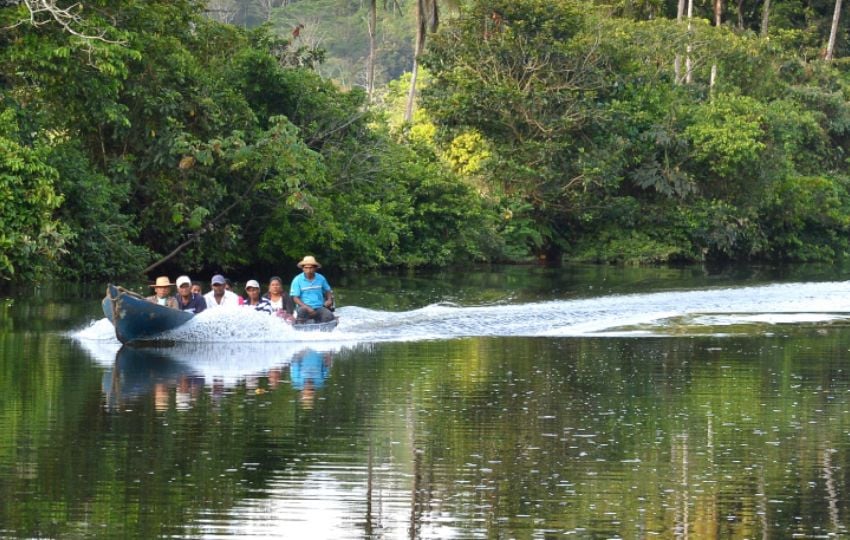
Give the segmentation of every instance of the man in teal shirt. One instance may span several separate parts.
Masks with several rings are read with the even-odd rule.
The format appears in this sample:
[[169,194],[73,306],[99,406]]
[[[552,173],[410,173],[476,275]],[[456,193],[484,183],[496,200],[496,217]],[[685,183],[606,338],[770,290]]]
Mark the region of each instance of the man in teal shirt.
[[309,321],[322,322],[330,322],[335,318],[331,310],[333,303],[333,292],[327,280],[315,271],[322,267],[313,256],[307,255],[297,265],[303,272],[292,279],[290,294],[296,305],[296,323],[304,323]]

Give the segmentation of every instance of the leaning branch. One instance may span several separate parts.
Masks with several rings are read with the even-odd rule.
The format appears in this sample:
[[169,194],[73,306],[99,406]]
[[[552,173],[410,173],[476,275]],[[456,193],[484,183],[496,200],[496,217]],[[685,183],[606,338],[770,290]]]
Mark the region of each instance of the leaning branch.
[[[183,242],[176,247],[168,254],[144,269],[142,273],[146,274],[174,257],[178,254],[185,248],[194,242],[199,240],[202,235],[214,229],[215,224],[227,214],[232,209],[244,200],[251,192],[260,180],[260,176],[257,176],[241,195],[237,198],[200,229],[190,234],[188,239]],[[264,180],[266,175],[261,176]]]

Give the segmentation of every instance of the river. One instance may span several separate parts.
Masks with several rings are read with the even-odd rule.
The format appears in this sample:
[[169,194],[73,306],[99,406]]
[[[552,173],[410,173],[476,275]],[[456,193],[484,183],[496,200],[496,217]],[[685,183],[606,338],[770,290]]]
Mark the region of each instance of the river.
[[341,325],[330,334],[296,334],[276,319],[242,310],[205,312],[172,334],[173,346],[121,347],[98,307],[103,285],[54,284],[6,293],[0,320],[0,537],[107,538],[726,538],[847,537],[850,520],[850,286],[840,268],[650,269],[575,266],[558,269],[518,267],[464,268],[438,273],[333,276]]

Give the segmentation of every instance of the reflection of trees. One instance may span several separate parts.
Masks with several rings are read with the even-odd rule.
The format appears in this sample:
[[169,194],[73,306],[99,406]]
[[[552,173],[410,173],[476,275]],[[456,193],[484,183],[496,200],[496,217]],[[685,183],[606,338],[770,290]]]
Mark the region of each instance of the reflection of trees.
[[[554,345],[548,340],[524,340],[519,344],[476,340],[445,347],[445,366],[418,383],[415,440],[425,454],[411,458],[417,481],[415,501],[426,524],[435,514],[480,517],[489,536],[532,529],[585,530],[630,536],[653,532],[683,538],[766,536],[771,531],[796,530],[802,534],[822,528],[840,532],[837,517],[847,514],[846,482],[834,480],[838,469],[829,461],[847,451],[814,439],[841,433],[839,425],[823,425],[824,418],[841,418],[847,397],[838,398],[848,387],[847,374],[800,360],[800,351],[836,345],[803,339],[778,357],[775,341],[749,338],[742,340],[570,340]],[[816,486],[823,494],[809,498],[807,485]],[[795,522],[792,515],[808,516],[805,524]],[[801,388],[823,389],[801,393]],[[806,508],[788,509],[796,503]]]
[[[179,411],[173,398],[165,412],[158,412],[153,394],[109,415],[102,407],[99,370],[85,367],[55,338],[23,343],[22,337],[0,341],[7,349],[41,348],[26,371],[7,366],[0,381],[0,468],[19,471],[3,489],[28,496],[19,501],[6,496],[0,510],[0,523],[24,536],[69,536],[84,522],[89,529],[107,528],[116,535],[140,531],[149,537],[192,533],[183,528],[211,512],[224,516],[249,497],[275,497],[269,482],[284,476],[294,482],[310,473],[309,455],[339,464],[336,480],[352,487],[351,521],[366,534],[397,530],[424,537],[443,527],[487,537],[531,537],[531,531],[585,531],[586,535],[636,537],[763,537],[789,534],[846,533],[848,490],[846,434],[850,431],[850,374],[832,351],[850,349],[850,337],[837,333],[809,338],[683,339],[471,339],[436,342],[386,344],[339,354],[312,411],[300,406],[286,366],[220,391],[204,385],[190,409]],[[400,500],[408,505],[403,518],[389,509]],[[353,464],[366,466],[366,472],[346,471]]]
[[[41,337],[29,340],[0,334],[0,346],[10,347],[33,359],[24,369],[17,360],[7,366],[21,368],[21,373],[5,370],[0,383],[0,465],[3,481],[0,521],[7,532],[26,537],[83,537],[91,531],[108,531],[110,537],[198,536],[191,524],[206,511],[226,515],[231,508],[255,490],[266,490],[274,471],[290,466],[296,470],[307,466],[296,459],[303,450],[298,442],[307,438],[295,424],[299,414],[289,384],[273,390],[281,375],[277,368],[258,382],[247,378],[225,389],[209,380],[207,385],[193,386],[180,371],[156,365],[158,355],[144,354],[153,375],[145,389],[110,410],[101,392],[102,372],[93,366],[80,366],[78,352],[58,337]],[[182,392],[192,393],[192,405],[180,411],[178,399]],[[21,470],[17,478],[6,475],[10,470]],[[258,399],[267,402],[268,409],[257,405]],[[257,383],[269,392],[259,393]],[[18,356],[5,354],[3,360]]]

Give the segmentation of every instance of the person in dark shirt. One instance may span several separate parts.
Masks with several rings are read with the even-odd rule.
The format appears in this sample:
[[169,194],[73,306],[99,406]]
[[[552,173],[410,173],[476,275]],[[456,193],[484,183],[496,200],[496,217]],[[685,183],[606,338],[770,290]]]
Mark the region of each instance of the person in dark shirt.
[[245,301],[243,305],[268,314],[272,314],[274,311],[268,299],[260,297],[260,286],[258,281],[252,279],[247,282],[245,287],[246,293]]
[[176,298],[177,302],[177,308],[183,311],[188,311],[196,314],[200,313],[206,309],[206,303],[204,297],[198,294],[192,293],[192,282],[189,277],[184,275],[179,277],[176,282],[178,291]]
[[269,281],[268,292],[262,297],[268,300],[274,312],[279,316],[290,322],[294,320],[293,314],[295,310],[295,305],[289,295],[283,290],[282,279],[277,276],[272,276]]

